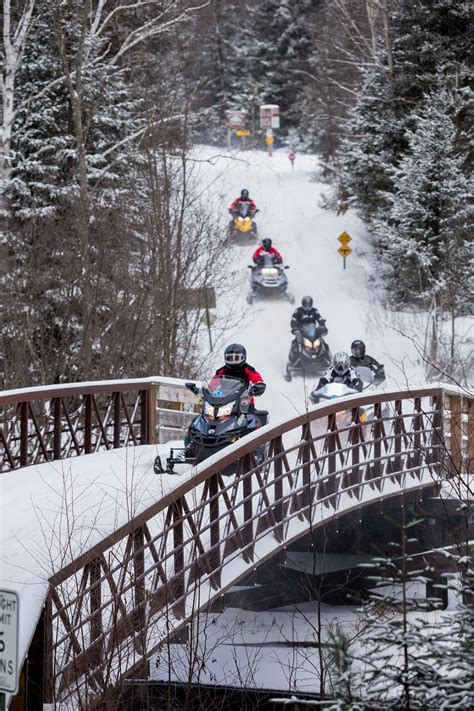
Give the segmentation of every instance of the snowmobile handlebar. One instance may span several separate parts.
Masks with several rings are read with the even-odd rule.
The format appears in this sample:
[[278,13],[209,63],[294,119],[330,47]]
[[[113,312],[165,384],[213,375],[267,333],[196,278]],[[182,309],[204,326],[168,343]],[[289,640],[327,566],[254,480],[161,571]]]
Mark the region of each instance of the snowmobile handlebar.
[[249,396],[258,396],[263,395],[266,389],[266,384],[263,382],[259,382],[251,385],[249,389]]

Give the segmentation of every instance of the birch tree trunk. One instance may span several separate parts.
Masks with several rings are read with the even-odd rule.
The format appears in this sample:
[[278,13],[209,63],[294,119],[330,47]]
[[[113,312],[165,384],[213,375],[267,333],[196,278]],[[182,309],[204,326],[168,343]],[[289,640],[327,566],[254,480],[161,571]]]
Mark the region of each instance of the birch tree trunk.
[[12,133],[15,116],[15,102],[14,98],[16,74],[20,65],[29,30],[32,22],[32,17],[35,4],[35,0],[25,0],[15,27],[12,15],[11,0],[3,0],[3,47],[1,57],[2,120],[2,127],[0,141],[0,208],[6,208],[4,193],[5,185],[11,174],[11,166],[12,160],[11,151]]

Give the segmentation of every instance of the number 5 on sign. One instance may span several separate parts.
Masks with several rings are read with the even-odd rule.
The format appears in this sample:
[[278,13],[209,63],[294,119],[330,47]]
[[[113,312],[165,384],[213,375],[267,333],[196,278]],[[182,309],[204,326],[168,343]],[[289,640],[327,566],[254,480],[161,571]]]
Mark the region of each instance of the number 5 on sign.
[[348,233],[344,231],[341,235],[337,238],[341,245],[341,247],[337,250],[339,254],[343,257],[343,268],[346,269],[346,258],[352,253],[352,249],[347,245],[352,239]]

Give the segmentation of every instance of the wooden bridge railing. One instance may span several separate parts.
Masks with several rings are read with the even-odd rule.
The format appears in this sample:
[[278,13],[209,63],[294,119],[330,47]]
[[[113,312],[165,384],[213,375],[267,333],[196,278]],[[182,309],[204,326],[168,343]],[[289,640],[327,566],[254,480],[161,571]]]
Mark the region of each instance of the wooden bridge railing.
[[0,393],[0,472],[39,463],[92,453],[100,450],[160,442],[180,437],[194,415],[195,398],[184,386],[184,381],[157,377],[123,381],[110,381],[41,387]]
[[[52,575],[45,617],[48,645],[45,664],[47,683],[45,703],[63,703],[88,709],[110,697],[125,675],[144,667],[147,658],[163,644],[168,634],[223,594],[225,590],[291,542],[337,517],[393,496],[437,491],[446,480],[468,475],[473,469],[474,415],[473,400],[465,395],[436,388],[426,388],[415,391],[357,395],[320,406],[275,426],[270,425],[222,452],[181,478],[177,477],[173,490],[100,543]],[[257,447],[265,447],[265,461],[258,465],[254,455]],[[222,475],[228,466],[234,466],[235,474],[229,477]]]

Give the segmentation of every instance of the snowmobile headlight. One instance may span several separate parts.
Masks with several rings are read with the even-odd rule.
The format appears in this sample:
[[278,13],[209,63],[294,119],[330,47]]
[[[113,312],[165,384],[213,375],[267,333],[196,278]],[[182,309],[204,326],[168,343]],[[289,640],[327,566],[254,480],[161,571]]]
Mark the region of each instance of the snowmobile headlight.
[[240,216],[238,216],[237,219],[238,222],[242,223],[244,222],[244,218]]
[[262,275],[269,276],[276,276],[278,272],[278,269],[270,267],[265,267],[261,269],[261,271]]
[[234,403],[233,402],[222,406],[218,408],[217,417],[219,420],[220,418],[229,417],[232,413],[232,411]]
[[315,350],[319,350],[321,343],[320,339],[316,339],[313,343],[313,347]]
[[214,419],[214,407],[207,402],[206,402],[204,406],[204,415],[210,419]]
[[306,338],[304,338],[303,341],[304,346],[307,348],[311,349],[313,346],[312,341]]

